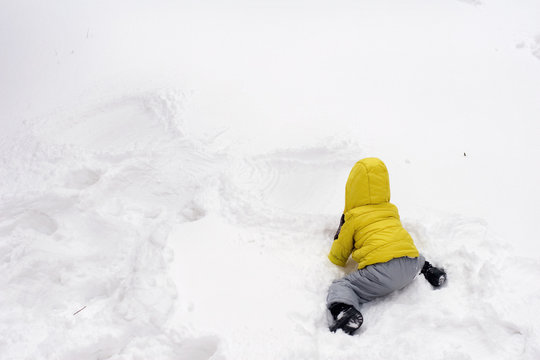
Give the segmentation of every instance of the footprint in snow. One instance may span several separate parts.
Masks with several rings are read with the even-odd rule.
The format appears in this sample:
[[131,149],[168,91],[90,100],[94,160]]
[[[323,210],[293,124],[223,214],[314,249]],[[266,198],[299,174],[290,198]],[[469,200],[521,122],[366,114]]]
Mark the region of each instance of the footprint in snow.
[[34,210],[27,210],[15,223],[16,226],[23,228],[31,229],[41,233],[45,235],[51,235],[55,233],[58,229],[58,223],[52,218],[46,214],[40,211]]
[[98,182],[101,176],[100,172],[85,168],[71,172],[67,177],[64,185],[68,188],[73,189],[81,190],[90,186]]

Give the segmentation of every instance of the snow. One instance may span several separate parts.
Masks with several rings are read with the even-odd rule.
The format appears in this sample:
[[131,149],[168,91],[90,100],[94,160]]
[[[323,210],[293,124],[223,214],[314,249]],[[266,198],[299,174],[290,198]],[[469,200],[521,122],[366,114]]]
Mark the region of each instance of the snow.
[[[498,0],[444,1],[243,2],[144,1],[83,3],[64,0],[53,3],[5,0],[0,6],[0,274],[0,354],[2,359],[374,359],[540,359],[540,268],[537,223],[540,173],[537,167],[540,106],[540,3],[530,0],[514,4]],[[393,202],[398,206],[404,224],[427,259],[448,271],[448,284],[436,291],[421,277],[403,290],[363,306],[364,323],[356,336],[328,332],[324,300],[329,283],[356,268],[352,261],[342,270],[326,259],[343,206],[345,180],[354,162],[370,155],[383,159],[389,168]]]

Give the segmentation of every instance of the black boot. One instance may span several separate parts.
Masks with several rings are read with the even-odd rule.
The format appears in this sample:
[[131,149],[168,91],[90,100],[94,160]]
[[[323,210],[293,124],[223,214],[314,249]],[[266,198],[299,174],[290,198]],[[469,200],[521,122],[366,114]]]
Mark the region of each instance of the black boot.
[[341,303],[335,303],[330,306],[330,311],[333,317],[334,322],[330,328],[329,327],[330,331],[334,332],[338,329],[342,329],[346,334],[352,335],[359,329],[363,322],[363,317],[361,313],[353,307],[353,306]]
[[434,267],[426,260],[425,263],[421,271],[421,272],[425,277],[428,282],[433,286],[437,288],[441,286],[446,282],[447,276],[444,270]]

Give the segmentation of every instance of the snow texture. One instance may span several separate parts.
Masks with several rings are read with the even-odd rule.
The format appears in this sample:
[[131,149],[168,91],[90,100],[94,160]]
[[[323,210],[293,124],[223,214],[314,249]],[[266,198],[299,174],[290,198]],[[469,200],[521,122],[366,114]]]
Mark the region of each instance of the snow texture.
[[[540,359],[540,269],[537,221],[538,217],[540,82],[540,4],[531,0],[518,5],[496,0],[438,2],[415,0],[407,4],[393,1],[256,3],[142,2],[86,3],[60,1],[53,5],[34,1],[10,1],[0,4],[0,80],[0,331],[0,358],[5,359],[423,359]],[[425,257],[448,272],[448,283],[436,291],[420,276],[407,288],[363,306],[364,323],[356,336],[328,332],[325,298],[329,283],[356,268],[351,260],[343,270],[326,259],[341,214],[345,181],[353,163],[366,156],[380,156],[389,168],[393,202],[398,206],[404,225]]]

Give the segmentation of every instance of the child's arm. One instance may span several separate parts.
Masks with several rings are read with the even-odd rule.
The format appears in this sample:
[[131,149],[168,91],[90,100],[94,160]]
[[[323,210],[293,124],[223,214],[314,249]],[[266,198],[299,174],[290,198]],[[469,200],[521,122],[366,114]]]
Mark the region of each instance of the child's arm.
[[354,227],[350,222],[352,221],[346,222],[343,215],[342,218],[342,223],[340,223],[340,227],[337,233],[328,257],[331,262],[339,266],[345,266],[346,263],[352,251],[353,247],[353,243]]

